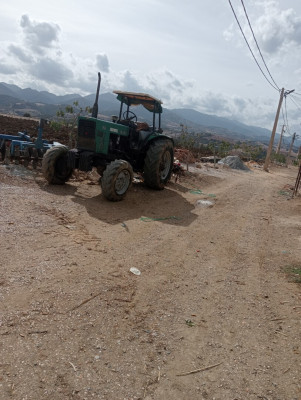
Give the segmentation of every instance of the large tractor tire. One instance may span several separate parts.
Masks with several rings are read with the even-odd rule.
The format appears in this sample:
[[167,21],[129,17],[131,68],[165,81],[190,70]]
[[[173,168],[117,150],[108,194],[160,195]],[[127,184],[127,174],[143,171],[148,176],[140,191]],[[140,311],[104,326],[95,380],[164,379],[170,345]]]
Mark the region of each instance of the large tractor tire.
[[132,183],[133,177],[133,171],[131,165],[127,161],[121,160],[115,160],[108,165],[103,174],[101,181],[102,193],[108,200],[113,201],[118,201],[122,200],[125,196]]
[[68,167],[67,162],[66,154],[68,151],[68,147],[60,145],[62,146],[54,146],[47,151],[44,156],[42,160],[42,171],[45,178],[50,184],[63,184],[68,181],[71,176],[73,171],[72,168]]
[[154,189],[162,190],[171,177],[173,167],[174,155],[174,150],[172,141],[167,139],[161,139],[152,143],[149,148],[146,155],[144,163],[144,180],[146,185]]

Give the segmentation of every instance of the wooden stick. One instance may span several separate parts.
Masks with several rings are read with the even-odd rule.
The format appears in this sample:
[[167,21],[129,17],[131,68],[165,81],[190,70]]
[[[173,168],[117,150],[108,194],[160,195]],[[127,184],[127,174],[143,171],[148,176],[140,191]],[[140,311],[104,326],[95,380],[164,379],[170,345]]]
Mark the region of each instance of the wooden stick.
[[195,370],[193,370],[189,372],[178,374],[175,376],[183,376],[196,373],[211,369],[218,366],[222,364],[222,362],[221,362],[217,364],[215,364],[210,366]]
[[72,362],[69,362],[69,363],[72,367],[75,372],[77,372],[77,370],[75,366]]
[[275,331],[276,334],[280,334],[286,337],[288,336],[282,332],[278,331]]
[[73,311],[79,308],[83,305],[87,303],[92,300],[98,296],[102,294],[102,292],[100,292],[87,299],[82,302],[78,305],[69,310],[70,311],[68,312]]

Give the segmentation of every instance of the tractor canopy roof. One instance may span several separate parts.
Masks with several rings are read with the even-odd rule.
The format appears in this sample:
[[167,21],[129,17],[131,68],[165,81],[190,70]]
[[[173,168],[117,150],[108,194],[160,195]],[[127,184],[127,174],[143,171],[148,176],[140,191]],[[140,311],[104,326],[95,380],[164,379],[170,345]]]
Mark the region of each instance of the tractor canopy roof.
[[141,105],[149,111],[155,113],[162,113],[162,105],[161,107],[162,102],[154,97],[151,96],[147,94],[119,91],[114,91],[113,93],[117,94],[117,99],[122,102],[129,106],[132,106]]

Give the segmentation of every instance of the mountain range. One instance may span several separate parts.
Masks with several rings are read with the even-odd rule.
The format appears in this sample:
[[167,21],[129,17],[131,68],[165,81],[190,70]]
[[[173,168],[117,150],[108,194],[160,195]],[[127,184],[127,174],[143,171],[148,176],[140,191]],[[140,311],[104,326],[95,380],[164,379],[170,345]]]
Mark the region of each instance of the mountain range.
[[[247,125],[235,120],[202,113],[195,110],[186,108],[176,109],[169,109],[163,108],[162,125],[163,129],[172,132],[177,135],[185,128],[189,133],[207,135],[219,138],[220,140],[241,141],[247,141],[264,144],[268,144],[271,136],[271,131],[264,128]],[[15,85],[1,82],[0,85],[0,113],[22,115],[26,113],[34,117],[53,118],[58,110],[77,101],[80,107],[84,108],[88,106],[92,107],[95,100],[95,94],[84,96],[77,94],[68,94],[63,96],[59,96],[45,91],[39,91],[28,88],[23,89]],[[119,114],[120,103],[116,99],[116,95],[109,93],[104,93],[99,96],[99,112],[103,118],[110,118],[110,116]],[[140,120],[152,123],[152,114],[139,106],[134,110]],[[295,142],[298,147],[301,143]]]

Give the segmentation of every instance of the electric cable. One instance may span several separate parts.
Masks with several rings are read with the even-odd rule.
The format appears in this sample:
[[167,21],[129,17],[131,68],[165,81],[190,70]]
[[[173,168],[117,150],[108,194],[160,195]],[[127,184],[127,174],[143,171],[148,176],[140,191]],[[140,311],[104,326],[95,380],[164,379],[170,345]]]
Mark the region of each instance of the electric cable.
[[285,115],[284,114],[283,107],[281,107],[282,117],[283,121],[283,125],[286,125]]
[[289,97],[291,100],[300,111],[301,111],[301,107],[294,98],[294,96],[292,95]]
[[255,42],[260,55],[263,62],[265,66],[270,77],[277,88],[280,92],[280,88],[279,87],[273,78],[265,61],[262,53],[259,46],[256,38],[252,27],[250,21],[248,14],[246,10],[246,8],[244,4],[243,0],[241,0],[242,6],[243,6],[246,17],[251,31]]
[[285,113],[286,125],[287,129],[286,131],[290,136],[290,129],[288,121],[287,111],[287,107],[286,96],[284,96],[284,105]]
[[249,49],[252,55],[254,60],[259,68],[261,72],[267,81],[273,88],[279,92],[279,88],[273,85],[267,77],[266,75],[259,64],[252,50],[244,33],[240,23],[234,9],[232,5],[231,0],[228,0],[233,13],[239,27],[242,34]]

